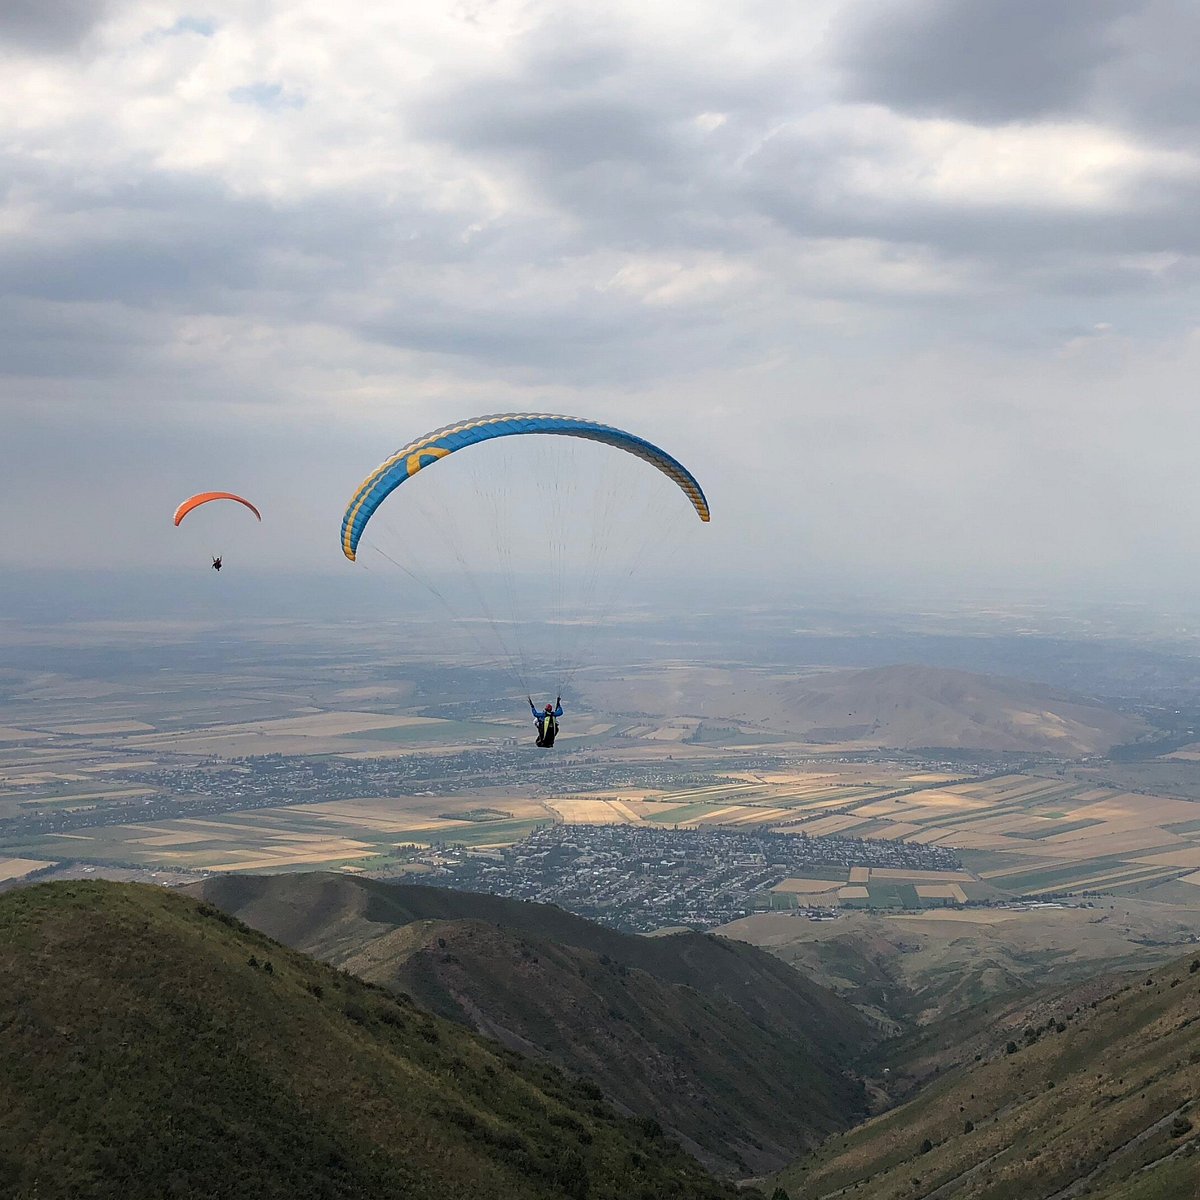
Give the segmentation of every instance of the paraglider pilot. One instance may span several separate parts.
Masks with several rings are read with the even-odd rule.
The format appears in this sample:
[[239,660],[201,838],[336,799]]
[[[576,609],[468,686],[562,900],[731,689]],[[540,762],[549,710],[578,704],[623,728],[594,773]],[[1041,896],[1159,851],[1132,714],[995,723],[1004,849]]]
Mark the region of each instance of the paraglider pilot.
[[536,723],[538,732],[536,742],[537,747],[548,748],[552,747],[559,731],[557,718],[563,715],[561,697],[557,697],[555,706],[545,705],[544,711],[539,711],[531,697],[527,697]]
[[212,560],[212,567],[215,571],[220,572],[222,565],[222,556],[214,556]]

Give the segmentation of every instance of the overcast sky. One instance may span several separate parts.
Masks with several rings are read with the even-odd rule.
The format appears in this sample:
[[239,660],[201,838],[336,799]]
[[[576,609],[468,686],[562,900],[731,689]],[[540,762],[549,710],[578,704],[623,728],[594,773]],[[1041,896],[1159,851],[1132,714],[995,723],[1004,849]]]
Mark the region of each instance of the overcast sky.
[[847,587],[1019,585],[1106,595],[1200,587],[1200,219],[1200,7],[1192,0],[716,0],[619,2],[174,0],[8,0],[0,6],[0,566],[181,563],[169,513],[189,491],[218,486],[252,493],[267,517],[259,560],[268,567],[349,572],[337,548],[341,511],[360,477],[410,436],[463,415],[518,409],[575,413],[626,426],[667,446],[702,478],[715,514],[699,564],[762,572],[774,590],[822,579]]

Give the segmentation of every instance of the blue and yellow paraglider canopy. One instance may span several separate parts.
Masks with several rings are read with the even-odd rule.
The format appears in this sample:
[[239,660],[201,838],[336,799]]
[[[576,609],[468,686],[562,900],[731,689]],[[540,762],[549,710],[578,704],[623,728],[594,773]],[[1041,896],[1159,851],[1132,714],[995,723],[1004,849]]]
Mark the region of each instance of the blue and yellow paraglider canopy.
[[353,562],[362,533],[376,509],[396,488],[424,468],[465,447],[499,437],[533,434],[570,436],[604,443],[639,457],[673,480],[686,495],[702,521],[710,521],[709,507],[698,481],[680,462],[652,443],[617,428],[580,418],[550,414],[498,414],[469,419],[435,430],[399,449],[371,473],[357,489],[346,510],[341,528],[342,550]]

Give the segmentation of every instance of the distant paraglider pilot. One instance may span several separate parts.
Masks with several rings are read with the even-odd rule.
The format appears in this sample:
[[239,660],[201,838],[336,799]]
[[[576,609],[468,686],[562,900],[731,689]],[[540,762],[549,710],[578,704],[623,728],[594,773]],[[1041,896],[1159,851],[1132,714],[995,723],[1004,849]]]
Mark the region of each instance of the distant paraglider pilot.
[[[215,501],[233,501],[245,507],[261,522],[261,513],[249,500],[230,492],[216,491],[197,493],[181,503],[174,513],[173,523],[177,528],[187,515],[195,509]],[[213,570],[219,573],[223,565],[222,556],[212,556],[211,566]]]
[[553,746],[558,733],[558,722],[557,718],[563,715],[561,697],[556,697],[556,706],[545,705],[544,711],[539,711],[531,697],[527,697],[529,701],[532,713],[538,729],[536,743],[537,747],[548,748]]

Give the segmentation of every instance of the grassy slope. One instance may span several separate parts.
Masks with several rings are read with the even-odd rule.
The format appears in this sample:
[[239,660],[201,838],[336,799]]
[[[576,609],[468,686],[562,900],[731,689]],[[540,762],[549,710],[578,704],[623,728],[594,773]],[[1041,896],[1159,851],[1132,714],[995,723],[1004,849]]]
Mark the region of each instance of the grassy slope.
[[382,885],[340,876],[215,877],[201,886],[206,898],[249,922],[372,981],[409,993],[428,1009],[464,1021],[515,1048],[543,1054],[599,1083],[607,1095],[632,1112],[656,1117],[707,1163],[739,1173],[776,1169],[812,1140],[843,1126],[863,1108],[862,1088],[843,1068],[871,1040],[857,1012],[774,959],[748,945],[691,933],[646,940],[604,928],[552,907],[414,886]]
[[[794,1199],[827,1196],[848,1188],[856,1198],[934,1197],[944,1200],[1056,1200],[1084,1193],[1107,1200],[1163,1200],[1196,1196],[1200,1170],[1200,1117],[1193,1105],[1200,1092],[1200,968],[1191,972],[1189,957],[1124,984],[1093,1003],[1046,1002],[1029,1023],[1040,1028],[1033,1042],[1018,1032],[998,1027],[981,1060],[945,1073],[909,1101],[822,1148],[781,1173],[778,1181]],[[1006,1052],[1010,1039],[1019,1049]]]
[[402,1197],[419,1200],[447,1197],[716,1197],[727,1192],[654,1131],[618,1118],[598,1100],[598,1092],[478,1039],[475,1035],[247,930],[212,907],[160,889],[88,881],[41,885],[0,896],[0,1197],[76,1197]]

